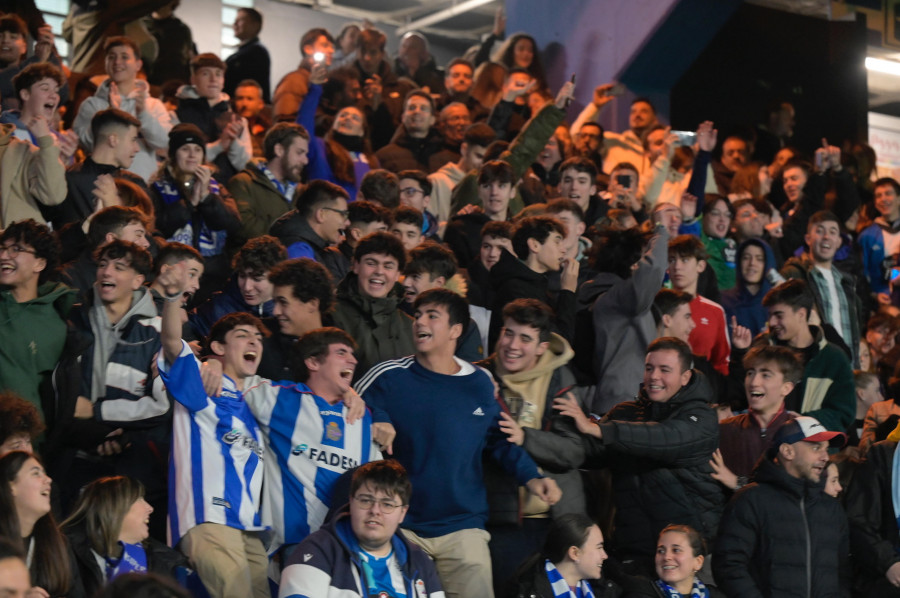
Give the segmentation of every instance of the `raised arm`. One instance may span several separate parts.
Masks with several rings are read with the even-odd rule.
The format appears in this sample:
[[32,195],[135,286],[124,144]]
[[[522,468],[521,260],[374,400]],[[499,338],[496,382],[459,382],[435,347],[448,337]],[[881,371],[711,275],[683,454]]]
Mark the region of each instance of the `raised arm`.
[[188,276],[186,260],[175,264],[163,274],[160,275],[160,282],[165,290],[166,298],[162,313],[161,338],[163,352],[166,363],[172,365],[182,352],[183,344],[182,337],[183,315],[184,311],[182,305],[184,293],[187,287]]

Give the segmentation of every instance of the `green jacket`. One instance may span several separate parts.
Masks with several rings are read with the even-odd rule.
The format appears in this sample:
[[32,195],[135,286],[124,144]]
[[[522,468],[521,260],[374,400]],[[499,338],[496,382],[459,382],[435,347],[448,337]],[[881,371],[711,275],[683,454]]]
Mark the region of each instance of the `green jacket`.
[[[502,153],[498,159],[506,161],[512,166],[515,181],[520,180],[530,166],[534,163],[546,144],[565,117],[564,111],[548,103],[526,125],[512,142],[507,150]],[[483,206],[478,196],[478,170],[472,170],[463,177],[453,190],[451,208],[451,217],[467,204]],[[525,207],[519,192],[510,200],[509,211],[511,215],[515,215]]]
[[[785,399],[785,408],[815,418],[829,430],[844,432],[854,420],[856,407],[856,398],[854,378],[850,362],[843,350],[826,340],[821,328],[817,326],[809,326],[815,341],[811,347],[799,351],[802,360],[806,360],[802,380]],[[786,346],[769,332],[758,336],[754,345],[764,341],[769,344]]]
[[338,286],[334,321],[335,325],[350,334],[357,344],[356,357],[358,361],[354,375],[354,382],[360,378],[373,366],[383,361],[400,358],[413,354],[415,350],[413,339],[413,319],[398,309],[402,294],[402,287],[398,283],[387,297],[379,299],[363,296],[359,291],[357,274],[350,272]]
[[254,161],[243,170],[230,179],[226,186],[228,190],[235,199],[242,222],[242,243],[257,236],[268,234],[270,226],[281,216],[292,209],[293,205],[286,200],[264,173],[256,167],[258,161]]
[[0,389],[15,392],[36,406],[43,416],[39,391],[42,381],[52,373],[62,354],[67,334],[66,318],[76,299],[76,291],[61,283],[47,282],[38,287],[38,298],[18,304],[13,297],[11,291],[0,292]]
[[734,288],[736,281],[736,263],[737,243],[729,237],[721,238],[710,237],[705,232],[701,232],[701,239],[707,251],[708,257],[707,263],[715,272],[719,290],[724,291]]

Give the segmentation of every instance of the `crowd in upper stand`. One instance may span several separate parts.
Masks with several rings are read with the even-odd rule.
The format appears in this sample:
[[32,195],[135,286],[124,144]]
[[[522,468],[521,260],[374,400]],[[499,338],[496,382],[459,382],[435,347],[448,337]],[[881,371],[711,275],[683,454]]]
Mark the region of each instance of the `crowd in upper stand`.
[[672,131],[645,97],[631,100],[628,130],[607,132],[598,120],[625,87],[598,81],[584,110],[568,110],[575,83],[549,90],[538,44],[526,32],[507,35],[502,11],[481,45],[439,67],[423,34],[406,33],[392,56],[384,33],[368,23],[302,33],[298,68],[277,79],[260,36],[264,16],[252,8],[238,9],[233,30],[241,45],[226,59],[197,49],[172,0],[74,3],[63,28],[73,56],[63,64],[50,27],[30,1],[0,5],[0,300],[0,594],[38,598],[101,596],[325,597],[656,596],[900,596],[900,407],[893,401],[900,391],[900,182],[876,176],[876,152],[862,140],[824,140],[819,148],[794,146],[795,106],[781,98],[760,109],[760,121],[723,131],[707,120],[691,131]]

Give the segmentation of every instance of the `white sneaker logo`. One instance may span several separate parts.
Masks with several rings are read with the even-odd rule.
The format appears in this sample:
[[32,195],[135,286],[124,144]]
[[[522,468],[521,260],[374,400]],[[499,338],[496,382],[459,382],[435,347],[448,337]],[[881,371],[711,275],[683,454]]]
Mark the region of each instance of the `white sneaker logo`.
[[303,562],[308,562],[313,556],[312,554],[306,553],[308,554],[304,554],[303,560],[305,561]]
[[473,415],[482,416],[484,415],[484,413],[481,407],[477,407],[475,411],[473,411]]

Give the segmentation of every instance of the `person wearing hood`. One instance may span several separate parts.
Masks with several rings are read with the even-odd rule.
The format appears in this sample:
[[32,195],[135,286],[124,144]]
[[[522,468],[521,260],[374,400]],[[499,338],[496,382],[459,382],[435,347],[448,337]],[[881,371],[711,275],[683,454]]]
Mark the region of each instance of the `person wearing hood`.
[[[556,218],[549,216],[526,217],[517,223],[513,234],[512,243],[515,255],[504,250],[499,262],[489,271],[494,294],[489,340],[489,346],[493,346],[499,336],[503,323],[502,309],[507,303],[518,298],[533,298],[548,303],[555,311],[554,325],[556,330],[570,342],[575,336],[576,293],[580,266],[578,261],[566,254],[564,242],[567,232],[566,227]],[[560,272],[559,292],[551,294],[548,276],[555,272]]]
[[646,244],[643,234],[635,228],[621,231],[608,229],[594,244],[590,259],[592,267],[598,274],[579,288],[577,298],[575,353],[577,367],[584,384],[597,384],[597,390],[589,405],[591,413],[601,414],[633,396],[633,381],[641,377],[644,365],[639,356],[658,333],[651,310],[654,298],[661,287],[666,272],[669,234],[663,224],[658,224]]
[[398,308],[403,295],[403,288],[398,281],[406,262],[406,252],[399,238],[387,232],[375,232],[363,238],[356,247],[351,271],[338,286],[334,321],[335,325],[351,334],[358,346],[356,354],[359,363],[354,373],[354,382],[365,374],[374,365],[384,361],[411,355],[415,350],[413,338],[413,319]]
[[662,337],[651,342],[646,353],[642,384],[635,400],[618,404],[598,423],[588,418],[574,398],[562,397],[554,400],[554,407],[564,415],[572,417],[583,436],[585,460],[581,467],[594,468],[607,467],[611,470],[614,504],[616,509],[611,553],[620,558],[630,574],[645,573],[651,577],[654,570],[655,541],[661,530],[671,524],[689,525],[698,531],[708,543],[715,537],[724,501],[723,489],[711,476],[713,470],[708,460],[720,441],[717,414],[708,404],[714,399],[707,378],[691,367],[692,358],[690,346],[682,340],[672,337]]
[[764,330],[768,317],[767,309],[762,305],[762,299],[772,287],[769,273],[777,274],[772,279],[777,281],[784,280],[777,273],[774,254],[770,246],[762,239],[748,239],[738,247],[736,261],[736,285],[721,294],[721,305],[725,310],[727,321],[731,322],[734,317],[739,325],[748,328],[754,337]]
[[847,518],[839,502],[824,493],[825,478],[822,474],[828,463],[828,448],[843,445],[846,436],[840,432],[830,432],[814,418],[799,416],[784,424],[774,436],[771,447],[757,465],[752,475],[752,483],[738,491],[729,503],[723,515],[712,559],[712,568],[717,585],[727,596],[806,596],[833,597],[850,595],[850,542]]
[[168,134],[172,126],[170,116],[162,102],[150,95],[149,86],[146,81],[138,78],[138,74],[142,67],[141,53],[137,44],[130,37],[118,36],[107,39],[104,48],[107,79],[100,85],[95,94],[83,101],[73,124],[83,148],[92,148],[95,141],[91,125],[94,115],[100,111],[112,108],[121,110],[137,118],[140,122],[141,137],[138,151],[128,168],[146,181],[157,171],[156,150],[166,149],[168,145]]
[[487,529],[492,537],[490,543],[495,590],[497,596],[520,562],[539,547],[553,519],[567,513],[587,514],[585,494],[578,467],[584,456],[581,439],[572,419],[553,410],[553,398],[564,395],[576,397],[581,393],[573,387],[576,379],[567,365],[575,353],[566,340],[552,331],[553,312],[546,304],[535,299],[516,299],[503,309],[503,326],[494,354],[478,364],[488,370],[497,381],[505,408],[500,425],[509,441],[522,447],[556,481],[563,493],[560,501],[551,507],[535,497],[520,498],[515,480],[491,462],[485,461],[485,474],[488,479],[488,499],[491,509]]
[[443,598],[444,594],[435,566],[423,550],[405,538],[399,528],[408,511],[412,487],[405,469],[395,460],[369,462],[354,470],[350,488],[350,501],[329,524],[307,537],[287,559],[280,580],[280,597],[340,595],[350,597],[401,595],[425,598]]
[[246,312],[261,318],[273,316],[273,287],[267,277],[269,271],[287,258],[287,251],[279,240],[269,235],[264,235],[247,242],[236,256],[233,262],[234,274],[222,291],[214,294],[206,301],[195,308],[188,316],[188,323],[197,339],[206,337],[215,322],[226,314],[234,312]]
[[9,225],[0,236],[0,282],[4,289],[0,294],[0,317],[4,323],[0,330],[0,343],[3,347],[0,357],[0,390],[15,392],[36,407],[43,417],[42,403],[39,390],[43,382],[49,378],[62,353],[66,338],[66,318],[75,301],[75,291],[62,283],[48,281],[58,265],[60,249],[57,240],[47,227],[32,220],[24,220]]
[[[183,86],[177,92],[178,106],[175,112],[175,119],[179,122],[185,122],[197,125],[210,141],[206,147],[206,158],[219,168],[222,180],[227,180],[247,165],[253,154],[248,121],[231,110],[230,97],[223,90],[226,65],[219,57],[211,53],[202,53],[191,60],[191,84]],[[165,142],[162,147],[168,147]]]
[[158,312],[151,293],[143,284],[151,269],[152,259],[148,251],[133,243],[118,239],[101,246],[96,252],[97,274],[92,300],[72,313],[73,338],[54,374],[58,422],[51,430],[50,443],[59,447],[58,457],[52,461],[62,489],[62,504],[67,513],[85,483],[102,476],[125,475],[140,480],[147,488],[147,500],[160,515],[154,519],[153,535],[161,538],[165,525],[166,499],[165,483],[170,429],[171,403],[153,373],[154,357],[161,347]]

